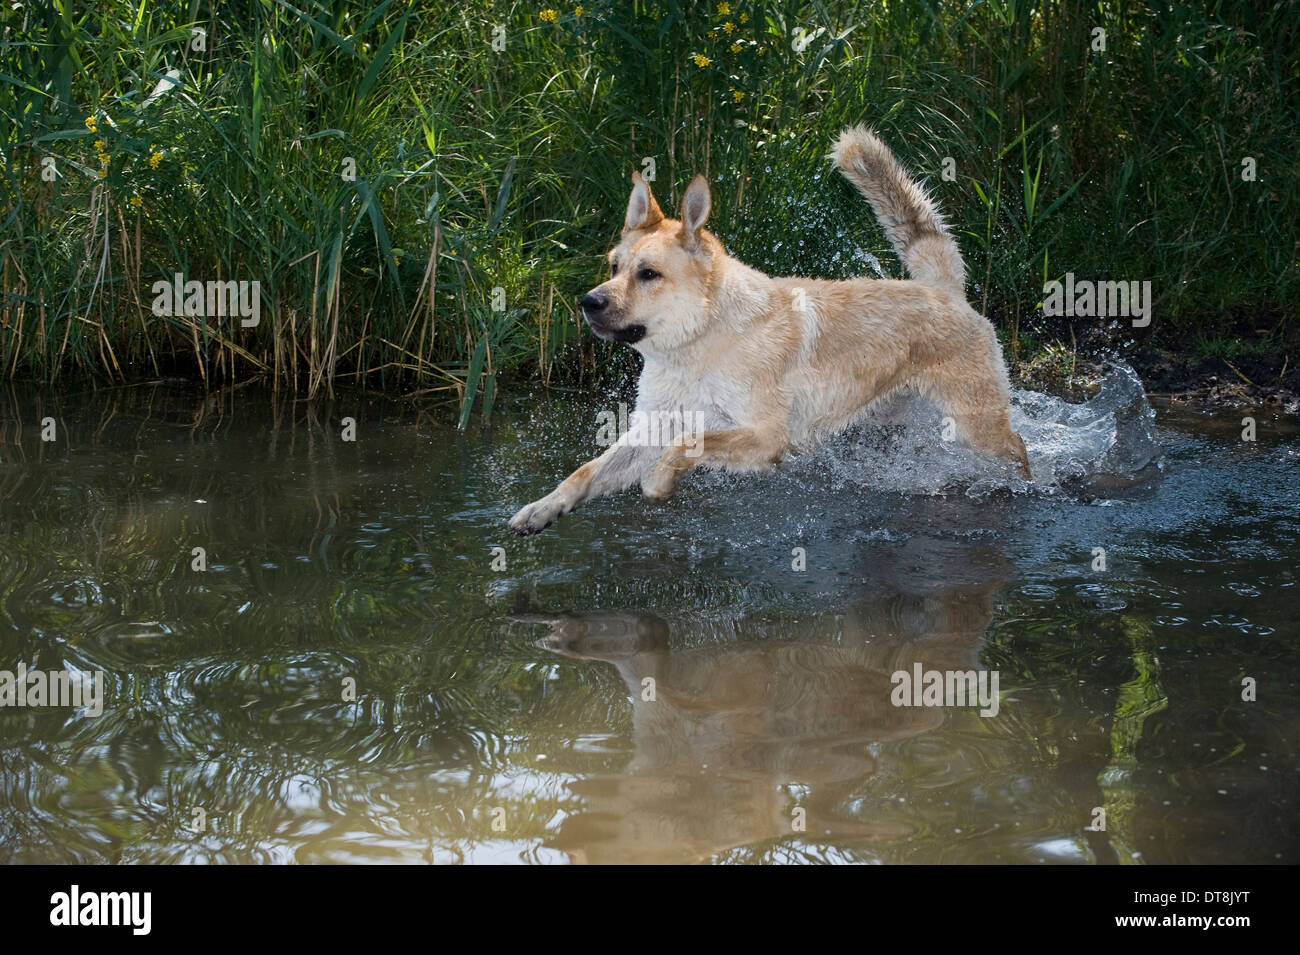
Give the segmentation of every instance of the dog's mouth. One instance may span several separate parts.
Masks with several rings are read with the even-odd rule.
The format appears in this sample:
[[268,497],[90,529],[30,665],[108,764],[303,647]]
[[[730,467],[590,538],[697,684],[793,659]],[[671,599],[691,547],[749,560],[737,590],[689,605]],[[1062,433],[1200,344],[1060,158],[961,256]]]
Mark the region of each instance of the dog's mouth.
[[646,333],[646,326],[642,324],[635,324],[619,327],[613,327],[599,318],[594,319],[584,310],[584,317],[590,327],[598,337],[605,340],[632,344],[638,342],[644,338]]

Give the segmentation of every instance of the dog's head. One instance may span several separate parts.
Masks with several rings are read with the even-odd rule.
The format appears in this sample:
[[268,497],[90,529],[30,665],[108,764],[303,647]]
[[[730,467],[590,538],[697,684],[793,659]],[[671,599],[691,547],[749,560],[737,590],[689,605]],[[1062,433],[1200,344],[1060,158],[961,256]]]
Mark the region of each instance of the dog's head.
[[706,178],[697,174],[683,197],[681,220],[666,219],[641,174],[633,172],[633,185],[620,242],[609,254],[611,278],[590,291],[579,301],[586,321],[600,338],[630,343],[639,349],[668,350],[691,340],[701,332],[708,317],[710,280],[717,262],[724,254],[720,241],[703,229],[711,208],[711,197]]

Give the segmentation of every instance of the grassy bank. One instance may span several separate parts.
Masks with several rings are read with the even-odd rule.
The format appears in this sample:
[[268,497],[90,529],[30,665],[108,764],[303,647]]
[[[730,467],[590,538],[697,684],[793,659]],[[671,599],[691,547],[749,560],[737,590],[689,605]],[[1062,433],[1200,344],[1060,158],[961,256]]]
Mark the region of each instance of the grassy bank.
[[[265,373],[280,386],[311,394],[354,382],[406,392],[440,390],[483,411],[506,380],[579,380],[624,357],[582,332],[572,302],[603,275],[602,253],[619,229],[631,171],[653,161],[659,200],[671,205],[697,169],[714,181],[714,228],[736,254],[767,271],[833,276],[899,271],[864,202],[828,171],[823,155],[843,124],[869,120],[934,190],[969,259],[972,301],[996,320],[1014,360],[1062,340],[1099,350],[1141,347],[1283,353],[1295,336],[1300,117],[1300,7],[1285,2],[1173,4],[920,0],[898,3],[585,3],[580,7],[514,3],[245,2],[172,4],[104,0],[92,5],[32,4],[0,12],[0,143],[4,164],[0,179],[0,374],[55,384],[79,376],[125,381],[178,373],[213,384]],[[1103,319],[1043,320],[1038,311],[1044,281],[1065,275],[1152,282],[1155,317],[1145,331]],[[154,282],[185,279],[259,282],[260,322],[154,312]]]

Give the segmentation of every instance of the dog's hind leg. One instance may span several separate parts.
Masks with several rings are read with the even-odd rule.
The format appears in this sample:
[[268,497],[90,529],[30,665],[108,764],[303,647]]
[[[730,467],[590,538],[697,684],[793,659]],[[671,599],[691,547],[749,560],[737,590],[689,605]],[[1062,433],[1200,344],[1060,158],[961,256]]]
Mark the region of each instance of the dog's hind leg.
[[1009,399],[1005,387],[986,363],[975,361],[945,362],[941,369],[932,369],[928,384],[928,394],[939,406],[943,414],[950,417],[955,425],[956,437],[978,451],[1015,462],[1024,480],[1032,480],[1027,454],[1023,440],[1011,427]]

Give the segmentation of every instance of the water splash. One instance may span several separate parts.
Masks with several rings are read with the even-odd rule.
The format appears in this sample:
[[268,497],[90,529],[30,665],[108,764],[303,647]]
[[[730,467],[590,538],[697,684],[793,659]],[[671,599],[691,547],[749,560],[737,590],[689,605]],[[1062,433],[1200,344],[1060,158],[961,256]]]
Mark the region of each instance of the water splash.
[[1147,400],[1140,377],[1124,363],[1112,363],[1102,381],[1099,394],[1082,404],[1071,404],[1055,396],[1017,389],[1012,396],[1012,423],[1026,441],[1037,483],[1066,485],[1089,479],[1137,480],[1159,461],[1160,450],[1155,438],[1155,415]]
[[976,499],[1005,488],[1017,493],[1064,488],[1076,491],[1082,488],[1110,489],[1136,483],[1149,476],[1161,453],[1155,439],[1154,413],[1146,399],[1139,377],[1126,364],[1112,364],[1097,396],[1076,405],[1051,395],[1016,388],[1012,394],[1012,426],[1025,440],[1034,481],[1023,481],[1009,463],[987,459],[958,442],[940,440],[945,425],[939,408],[927,400],[902,396],[876,406],[867,420],[809,454],[794,459],[786,471],[791,480],[814,485],[828,481],[833,488],[855,485],[913,494],[947,494],[960,491]]

